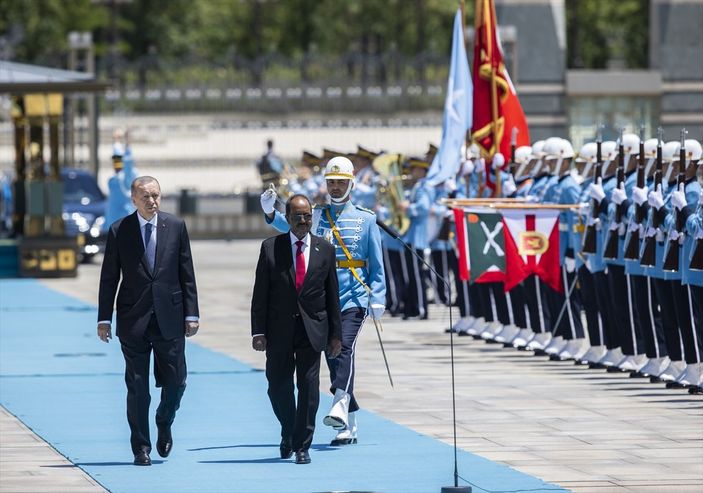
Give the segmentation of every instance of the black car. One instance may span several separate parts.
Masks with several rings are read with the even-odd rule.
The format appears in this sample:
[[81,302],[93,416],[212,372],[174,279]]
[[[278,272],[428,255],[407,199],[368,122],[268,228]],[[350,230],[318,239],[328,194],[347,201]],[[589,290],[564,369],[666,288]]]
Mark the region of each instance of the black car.
[[79,257],[82,262],[89,262],[93,256],[104,249],[106,236],[103,229],[107,204],[106,197],[99,187],[95,177],[87,171],[73,168],[63,168],[61,173],[64,184],[63,215],[65,226],[65,231],[68,236],[77,236],[79,244]]

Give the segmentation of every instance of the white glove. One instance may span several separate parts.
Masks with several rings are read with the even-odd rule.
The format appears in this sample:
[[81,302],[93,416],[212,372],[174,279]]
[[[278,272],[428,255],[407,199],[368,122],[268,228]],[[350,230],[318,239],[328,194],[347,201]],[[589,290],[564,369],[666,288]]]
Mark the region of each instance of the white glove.
[[661,208],[664,204],[661,185],[659,185],[656,190],[649,193],[648,200],[649,205],[657,210]]
[[270,187],[262,193],[260,197],[260,201],[262,209],[265,214],[270,214],[274,212],[274,205],[277,199],[277,194],[274,188]]
[[380,320],[385,311],[385,305],[381,304],[372,304],[370,307],[370,314],[373,320]]
[[703,205],[703,188],[699,193],[698,204],[699,206]]
[[493,169],[500,169],[505,163],[505,157],[501,154],[503,153],[495,153],[492,160],[492,165]]
[[682,210],[687,205],[686,200],[685,194],[682,190],[677,190],[672,193],[671,200],[672,204],[676,210]]
[[481,158],[476,161],[475,166],[475,170],[477,174],[481,175],[485,173],[485,168],[486,164],[484,158]]
[[507,197],[513,194],[517,189],[516,185],[512,177],[511,177],[503,183],[503,195]]
[[457,187],[456,182],[453,177],[451,177],[446,180],[444,184],[445,190],[449,193],[451,193],[457,190]]
[[605,196],[605,192],[604,192],[601,179],[599,179],[597,183],[592,183],[589,188],[589,196],[598,203],[602,201]]
[[646,188],[633,187],[633,200],[639,207],[647,201],[647,196],[648,192]]
[[575,271],[576,266],[576,262],[575,259],[569,257],[565,257],[564,262],[565,267],[567,272],[571,273]]
[[475,167],[474,163],[470,160],[467,160],[463,162],[462,168],[461,175],[464,176],[472,174],[474,171]]
[[626,199],[627,198],[626,193],[624,188],[624,184],[621,185],[621,186],[614,189],[611,196],[611,200],[617,205],[621,205]]

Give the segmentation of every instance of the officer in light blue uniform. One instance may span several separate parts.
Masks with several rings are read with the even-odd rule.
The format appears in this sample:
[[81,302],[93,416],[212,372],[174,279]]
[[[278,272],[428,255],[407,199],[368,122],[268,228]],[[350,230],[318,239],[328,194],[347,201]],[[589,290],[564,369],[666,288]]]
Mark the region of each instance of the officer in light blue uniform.
[[696,178],[696,163],[701,156],[701,145],[693,139],[688,139],[684,143],[685,162],[679,162],[679,153],[674,156],[674,161],[679,163],[679,176],[683,182],[679,187],[678,183],[670,197],[671,209],[665,221],[665,227],[668,232],[665,249],[665,258],[671,248],[678,248],[679,261],[675,271],[669,269],[665,270],[665,279],[670,286],[674,303],[674,309],[683,345],[683,355],[686,366],[682,372],[677,376],[676,381],[667,383],[667,387],[682,387],[690,383],[688,373],[695,373],[697,381],[698,366],[701,362],[697,333],[694,328],[694,321],[688,287],[682,283],[682,276],[684,271],[681,260],[684,256],[679,245],[684,242],[687,218],[694,213],[698,204],[701,187]]
[[113,146],[113,167],[115,174],[108,181],[108,195],[105,216],[105,220],[102,225],[102,229],[105,233],[113,223],[119,219],[133,213],[136,209],[131,198],[131,183],[136,177],[133,165],[133,159],[124,160],[124,148],[120,143]]
[[[579,281],[581,296],[586,317],[590,349],[577,359],[577,363],[582,364],[597,363],[605,354],[605,334],[611,328],[610,308],[610,298],[605,270],[605,263],[596,261],[603,258],[595,254],[587,254],[583,252],[583,238],[586,227],[598,227],[605,218],[605,214],[599,212],[599,222],[594,224],[593,214],[591,210],[593,206],[593,200],[590,193],[594,179],[594,175],[597,158],[597,142],[590,142],[582,146],[575,161],[577,169],[582,180],[579,200],[581,204],[588,203],[589,207],[579,211],[580,216],[571,227],[570,234],[570,244],[575,253],[576,268]],[[596,235],[596,251],[602,255],[602,237]]]
[[[645,241],[640,253],[641,259],[646,244],[650,238],[656,239],[654,265],[645,267],[645,274],[651,278],[659,306],[668,360],[665,365],[661,366],[659,374],[651,374],[651,380],[656,381],[674,381],[681,373],[685,367],[683,360],[682,344],[671,286],[667,280],[663,267],[665,241],[666,237],[665,220],[671,208],[671,194],[676,188],[675,177],[672,172],[673,168],[673,160],[679,149],[681,143],[673,141],[664,144],[662,154],[666,168],[662,183],[657,190],[652,190],[648,196],[649,213],[645,230]],[[654,228],[654,215],[660,219],[659,226]]]
[[[386,291],[380,231],[373,212],[355,205],[350,201],[350,194],[354,186],[353,163],[342,155],[329,160],[324,171],[330,204],[314,207],[311,232],[335,245],[337,257],[337,271],[340,293],[340,304],[342,312],[342,353],[336,358],[327,360],[332,381],[331,389],[334,394],[333,404],[322,423],[335,429],[339,432],[332,442],[334,446],[357,443],[357,430],[356,412],[359,408],[354,392],[355,352],[357,339],[367,315],[378,321],[385,310]],[[283,233],[290,228],[282,214],[273,208],[277,196],[273,190],[267,190],[262,194],[261,201],[267,222]]]
[[408,166],[415,182],[410,192],[408,200],[402,201],[400,205],[401,210],[406,213],[410,220],[410,225],[402,239],[413,248],[415,255],[408,251],[404,253],[409,276],[409,283],[406,293],[403,319],[407,319],[417,317],[421,319],[428,319],[427,282],[427,275],[422,263],[417,257],[423,258],[425,249],[429,248],[428,227],[428,220],[433,200],[434,194],[430,186],[425,179],[430,163],[420,158],[408,158]]
[[[639,258],[631,259],[625,258],[625,273],[630,277],[632,290],[632,305],[635,322],[641,336],[647,361],[643,367],[633,369],[636,377],[647,377],[660,374],[663,370],[662,365],[668,365],[668,360],[666,346],[656,293],[651,279],[642,265]],[[647,203],[647,197],[654,185],[653,170],[657,152],[657,138],[652,138],[644,141],[644,157],[647,161],[644,167],[645,186],[640,188],[635,184],[630,195],[632,203],[628,209],[626,222],[628,226],[626,234],[625,245],[634,240],[633,232],[638,230],[640,239],[637,247],[637,252],[641,251],[649,207]],[[644,220],[638,223],[637,218],[637,209],[642,208]]]
[[703,272],[700,265],[692,267],[694,248],[703,244],[703,192],[699,192],[698,202],[695,211],[689,215],[686,222],[685,235],[681,256],[682,283],[686,288],[693,322],[694,350],[697,360],[697,364],[688,364],[683,374],[679,377],[678,382],[689,387],[689,393],[703,393],[703,364],[700,359],[703,354]]
[[[619,157],[620,147],[623,152],[623,182],[617,183],[617,176],[608,182],[614,185],[609,194],[608,214],[604,228],[607,242],[609,238],[616,242],[616,250],[611,257],[606,259],[611,298],[614,304],[612,308],[614,316],[616,337],[621,350],[617,354],[620,361],[613,361],[613,365],[608,365],[610,360],[605,359],[604,364],[614,367],[611,371],[638,371],[646,362],[642,333],[637,322],[633,302],[633,286],[631,276],[625,271],[624,242],[627,225],[627,211],[630,205],[627,197],[632,197],[632,191],[636,183],[637,176],[635,167],[639,153],[640,139],[636,134],[622,134],[622,144],[618,143],[618,161]],[[622,215],[618,217],[618,210],[622,210]]]
[[[543,283],[543,291],[550,305],[550,313],[556,318],[551,321],[553,338],[543,350],[555,359],[572,359],[586,352],[584,331],[580,316],[581,310],[580,293],[575,289],[570,290],[576,276],[576,268],[575,253],[571,245],[571,237],[574,226],[577,222],[577,215],[572,211],[562,211],[559,216],[561,277],[564,292],[560,294]],[[544,203],[565,204],[577,204],[581,193],[581,189],[570,169],[571,159],[575,158],[571,143],[564,139],[550,138],[545,143],[544,150],[550,167],[552,167],[553,185],[548,184],[543,197]],[[557,320],[561,311],[564,310],[561,319]]]

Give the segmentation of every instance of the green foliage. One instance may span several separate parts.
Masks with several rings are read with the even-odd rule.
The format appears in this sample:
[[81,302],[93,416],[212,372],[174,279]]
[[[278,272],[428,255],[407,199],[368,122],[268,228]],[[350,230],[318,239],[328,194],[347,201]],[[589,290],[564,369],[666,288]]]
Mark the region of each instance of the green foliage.
[[569,68],[603,69],[610,65],[625,68],[646,68],[648,61],[648,17],[649,13],[648,0],[566,0],[568,61]]

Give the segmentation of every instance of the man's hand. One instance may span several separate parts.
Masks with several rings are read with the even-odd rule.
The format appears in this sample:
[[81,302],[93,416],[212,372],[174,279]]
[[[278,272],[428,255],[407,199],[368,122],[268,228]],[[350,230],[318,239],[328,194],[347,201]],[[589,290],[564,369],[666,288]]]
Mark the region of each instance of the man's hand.
[[655,191],[650,192],[648,198],[648,202],[650,206],[657,210],[661,209],[663,207],[664,203],[661,183]]
[[263,335],[257,335],[253,337],[252,342],[252,346],[254,350],[259,351],[265,351],[267,346],[267,340],[265,336]]
[[100,340],[106,343],[109,343],[109,339],[113,338],[112,337],[111,330],[111,324],[102,324],[98,324],[97,329],[97,333]]
[[598,203],[602,201],[605,196],[605,193],[602,184],[602,179],[599,179],[597,183],[592,183],[589,188],[588,192],[590,197]]
[[512,176],[510,176],[503,184],[503,193],[505,197],[512,195],[517,189],[516,185]]
[[185,324],[185,336],[188,337],[194,336],[198,331],[199,329],[199,322],[197,321],[186,321]]
[[686,207],[687,203],[686,201],[686,197],[684,192],[680,190],[676,190],[676,191],[672,193],[671,200],[672,204],[675,208],[675,209],[679,211]]
[[648,192],[646,188],[634,187],[632,195],[633,197],[633,201],[639,206],[643,205],[647,200],[647,196]]
[[342,345],[340,339],[331,339],[328,343],[327,349],[326,350],[326,354],[328,358],[334,358],[338,357],[341,352]]
[[381,304],[372,304],[370,307],[370,314],[372,318],[372,319],[377,320],[381,319],[382,316],[385,311],[385,305]]
[[406,212],[410,206],[410,202],[407,200],[402,200],[404,201],[400,201],[398,205],[402,212]]
[[619,187],[615,188],[612,193],[611,198],[612,202],[617,205],[621,205],[627,198],[624,186],[624,183],[621,183]]
[[274,205],[277,199],[277,194],[275,189],[272,183],[269,188],[262,193],[260,197],[260,201],[263,212],[268,215],[273,214],[274,210]]

